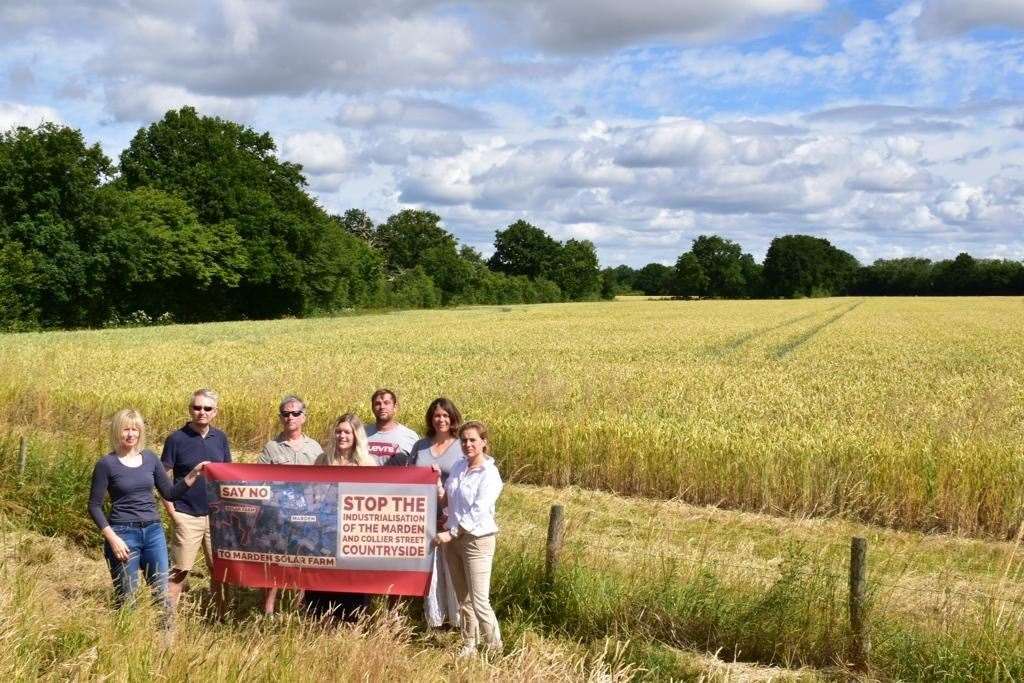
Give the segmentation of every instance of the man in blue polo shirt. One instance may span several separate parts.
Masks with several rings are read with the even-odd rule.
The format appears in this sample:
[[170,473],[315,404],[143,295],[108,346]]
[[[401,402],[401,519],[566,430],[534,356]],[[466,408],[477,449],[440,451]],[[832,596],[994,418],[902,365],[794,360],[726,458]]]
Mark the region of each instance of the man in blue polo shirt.
[[[171,567],[168,585],[168,593],[173,611],[176,607],[185,582],[201,546],[210,575],[212,595],[218,611],[224,613],[224,595],[222,583],[217,581],[213,572],[212,551],[207,494],[205,485],[192,488],[181,498],[172,503],[164,501],[174,526],[171,550]],[[198,389],[191,395],[188,406],[190,421],[169,436],[164,445],[161,461],[175,482],[187,475],[196,464],[202,461],[217,462],[232,462],[226,434],[210,425],[217,414],[218,395],[210,389]]]

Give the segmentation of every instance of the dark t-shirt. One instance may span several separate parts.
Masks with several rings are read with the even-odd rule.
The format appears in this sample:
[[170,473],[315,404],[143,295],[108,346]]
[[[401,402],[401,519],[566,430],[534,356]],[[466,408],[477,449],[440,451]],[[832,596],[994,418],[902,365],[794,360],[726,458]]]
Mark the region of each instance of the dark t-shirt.
[[[165,468],[173,470],[174,481],[178,482],[200,462],[204,461],[217,462],[231,462],[230,448],[225,433],[211,426],[205,438],[192,429],[190,424],[186,423],[183,427],[170,435],[164,445],[161,459]],[[186,494],[174,503],[175,511],[195,516],[204,516],[209,514],[206,486],[198,485],[188,490]]]
[[[161,496],[171,501],[190,490],[183,480],[173,486],[156,456],[151,450],[143,450],[142,463],[137,467],[130,467],[123,464],[115,453],[109,453],[99,460],[94,467],[89,500],[89,513],[100,530],[107,526],[132,522],[157,522],[159,518],[153,495],[154,486],[159,491]],[[103,502],[108,492],[111,500],[109,522],[103,511]]]

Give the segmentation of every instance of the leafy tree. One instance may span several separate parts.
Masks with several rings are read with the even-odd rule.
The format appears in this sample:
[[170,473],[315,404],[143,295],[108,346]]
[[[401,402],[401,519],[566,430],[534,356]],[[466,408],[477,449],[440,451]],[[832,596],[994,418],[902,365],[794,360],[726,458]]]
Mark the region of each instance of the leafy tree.
[[441,302],[446,304],[459,297],[468,285],[473,265],[460,256],[456,239],[441,227],[439,215],[427,211],[406,209],[388,218],[386,222],[378,227],[375,239],[386,261],[388,272],[399,281],[403,272],[419,266],[439,289]]
[[935,265],[935,289],[937,294],[960,295],[970,295],[979,293],[978,280],[978,263],[973,257],[966,253],[960,253],[953,261],[941,261]]
[[421,260],[423,267],[439,287],[442,293],[442,303],[448,304],[465,292],[470,285],[472,273],[476,266],[471,262],[462,258],[452,244],[442,243],[427,249]]
[[559,243],[542,230],[520,219],[502,231],[496,231],[495,250],[488,263],[492,270],[510,275],[522,275],[534,279],[542,277],[550,278],[555,269],[560,249]]
[[649,263],[637,272],[634,279],[634,288],[647,295],[662,295],[670,293],[670,279],[672,272],[672,268],[659,263]]
[[346,232],[372,245],[375,245],[376,229],[372,220],[364,210],[353,208],[345,212],[342,217],[334,217],[342,226]]
[[306,182],[299,165],[279,160],[275,155],[276,147],[271,136],[216,117],[200,116],[194,108],[188,107],[166,113],[163,119],[138,132],[121,156],[122,181],[129,190],[149,186],[185,200],[195,211],[200,223],[207,226],[232,224],[243,244],[245,266],[238,288],[211,291],[210,307],[229,317],[275,317],[319,310],[350,298],[339,279],[345,271],[358,271],[356,263],[334,269],[325,262],[326,254],[342,255],[359,253],[344,246],[326,214],[305,191]]
[[1024,264],[1016,261],[996,259],[978,259],[976,265],[977,292],[989,295],[1001,295],[1024,294]]
[[[44,327],[74,327],[90,323],[90,301],[97,299],[100,294],[89,279],[91,255],[76,242],[75,226],[45,211],[32,217],[25,217],[4,229],[0,225],[0,243],[14,242],[20,246],[22,266],[16,270],[24,274],[31,273],[30,277],[18,286],[24,289],[23,298],[30,308],[38,311],[38,322]],[[32,264],[30,272],[25,270],[26,264]],[[10,272],[7,277],[14,278]]]
[[763,295],[764,287],[763,266],[755,261],[752,255],[744,253],[741,259],[741,270],[745,285],[745,293],[747,297],[755,298]]
[[459,256],[465,261],[474,265],[487,266],[480,252],[473,248],[467,245],[462,245],[459,249]]
[[615,269],[611,268],[605,268],[600,271],[601,283],[601,290],[600,295],[602,299],[609,300],[613,299],[620,293],[622,285],[618,281]]
[[304,282],[298,284],[303,294],[303,313],[327,313],[344,308],[363,307],[382,307],[386,305],[385,297],[386,281],[383,255],[368,243],[344,230],[337,222],[325,216],[304,224],[301,231],[302,238],[297,247],[302,263],[301,274]]
[[570,300],[596,299],[599,295],[601,284],[599,265],[594,246],[589,240],[568,239],[557,253],[557,259],[552,279],[558,284],[564,296]]
[[[111,173],[111,163],[97,145],[87,146],[80,131],[49,122],[34,129],[20,127],[0,134],[0,244],[18,243],[5,250],[4,285],[19,291],[18,308],[30,320],[43,326],[76,326],[89,323],[91,303],[101,295],[89,279],[91,268],[91,246],[95,240],[92,218],[95,214],[97,193],[101,184]],[[16,316],[12,308],[6,315]]]
[[828,240],[806,235],[787,235],[773,240],[766,255],[763,271],[766,290],[772,295],[789,297],[804,296],[826,296],[846,293],[853,284],[859,265],[853,256],[834,247]]
[[98,145],[87,146],[80,131],[52,123],[45,123],[34,129],[19,127],[0,134],[0,224],[12,224],[24,218],[47,214],[54,220],[64,221],[72,227],[72,234],[93,211],[96,191],[112,173],[112,164]]
[[746,284],[743,275],[742,250],[739,244],[716,235],[700,235],[694,240],[691,250],[707,280],[706,290],[699,294],[715,297],[733,298],[743,296]]
[[627,265],[622,265],[609,269],[614,278],[616,289],[616,294],[626,294],[632,292],[637,289],[636,284],[636,279],[638,271]]
[[[218,117],[200,116],[193,107],[185,107],[176,111],[169,111],[163,119],[138,132],[120,158],[120,170],[127,187],[151,186],[182,197],[193,207],[202,223],[211,224],[234,219],[261,219],[270,211],[294,213],[308,217],[315,213],[315,203],[303,190],[306,184],[299,165],[277,160],[275,143],[269,133],[258,133],[247,127]],[[262,227],[258,222],[249,229]]]
[[699,260],[693,252],[686,252],[680,256],[673,271],[669,277],[669,284],[670,293],[675,296],[701,296],[708,292],[709,281]]
[[105,300],[106,308],[96,313],[106,319],[110,313],[128,314],[141,309],[153,318],[170,312],[176,320],[191,321],[215,319],[219,313],[208,306],[213,291],[235,288],[240,284],[246,265],[242,241],[231,221],[225,221],[214,226],[201,226],[195,212],[184,200],[152,188],[125,191],[110,185],[102,191],[101,211],[96,220],[98,239],[94,248],[97,284],[108,294]]
[[854,289],[855,293],[871,295],[927,295],[933,293],[934,268],[930,260],[923,258],[901,258],[886,260],[880,259],[858,271],[856,283]]
[[441,293],[422,266],[417,266],[402,273],[395,282],[390,301],[392,306],[400,308],[434,308],[441,304]]
[[38,274],[39,268],[36,258],[25,252],[20,242],[8,241],[0,249],[0,300],[4,304],[0,308],[0,330],[15,331],[38,327],[41,312],[36,294],[39,290]]
[[422,210],[406,209],[391,216],[377,228],[376,241],[384,255],[388,271],[393,274],[420,264],[424,254],[429,250],[440,247],[449,249],[454,253],[458,247],[455,238],[440,226],[441,219],[436,213]]
[[876,260],[872,265],[859,269],[855,288],[856,293],[870,295],[1004,295],[1024,294],[1024,264],[1016,261],[995,259],[977,259],[965,253],[961,253],[954,259],[933,263],[927,259],[917,258],[907,258],[887,260]]

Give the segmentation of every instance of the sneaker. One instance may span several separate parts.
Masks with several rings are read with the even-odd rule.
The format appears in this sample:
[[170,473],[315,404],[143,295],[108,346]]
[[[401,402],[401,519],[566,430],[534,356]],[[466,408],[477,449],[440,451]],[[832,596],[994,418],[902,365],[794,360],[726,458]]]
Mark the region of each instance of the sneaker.
[[465,643],[458,652],[456,656],[459,658],[468,658],[475,657],[477,653],[477,649],[475,644],[471,643]]

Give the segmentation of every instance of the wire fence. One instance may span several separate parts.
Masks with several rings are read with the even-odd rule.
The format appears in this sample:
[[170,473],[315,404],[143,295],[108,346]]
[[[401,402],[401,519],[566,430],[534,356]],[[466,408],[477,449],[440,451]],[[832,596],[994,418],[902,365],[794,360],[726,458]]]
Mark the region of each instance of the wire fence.
[[[758,561],[726,560],[716,553],[705,535],[694,536],[694,529],[654,523],[635,528],[627,538],[604,529],[596,529],[588,523],[591,511],[583,507],[584,515],[577,515],[568,523],[562,552],[566,559],[589,566],[595,558],[605,568],[610,557],[626,556],[634,566],[639,557],[673,567],[678,571],[710,569],[714,571],[730,570],[765,577],[787,573],[821,578],[841,584],[850,580],[849,565],[842,570],[826,566],[822,558],[803,567],[787,560],[787,556],[764,557]],[[959,573],[946,570],[924,574],[910,572],[913,557],[904,558],[900,565],[891,568],[892,556],[882,563],[883,571],[868,573],[867,583],[870,594],[876,600],[906,593],[928,596],[946,603],[956,600],[1024,608],[1024,564],[1013,557],[1015,545],[1002,571],[995,573]],[[831,544],[815,545],[814,554],[831,562],[849,561],[850,545]],[[510,532],[516,536],[534,542],[544,537],[545,527],[525,519],[518,519]],[[991,584],[985,588],[969,588],[982,581]],[[599,533],[604,534],[604,542],[589,540]],[[673,534],[683,537],[672,544],[667,537]],[[919,585],[920,581],[932,581],[932,586]],[[913,580],[899,580],[908,574]]]

